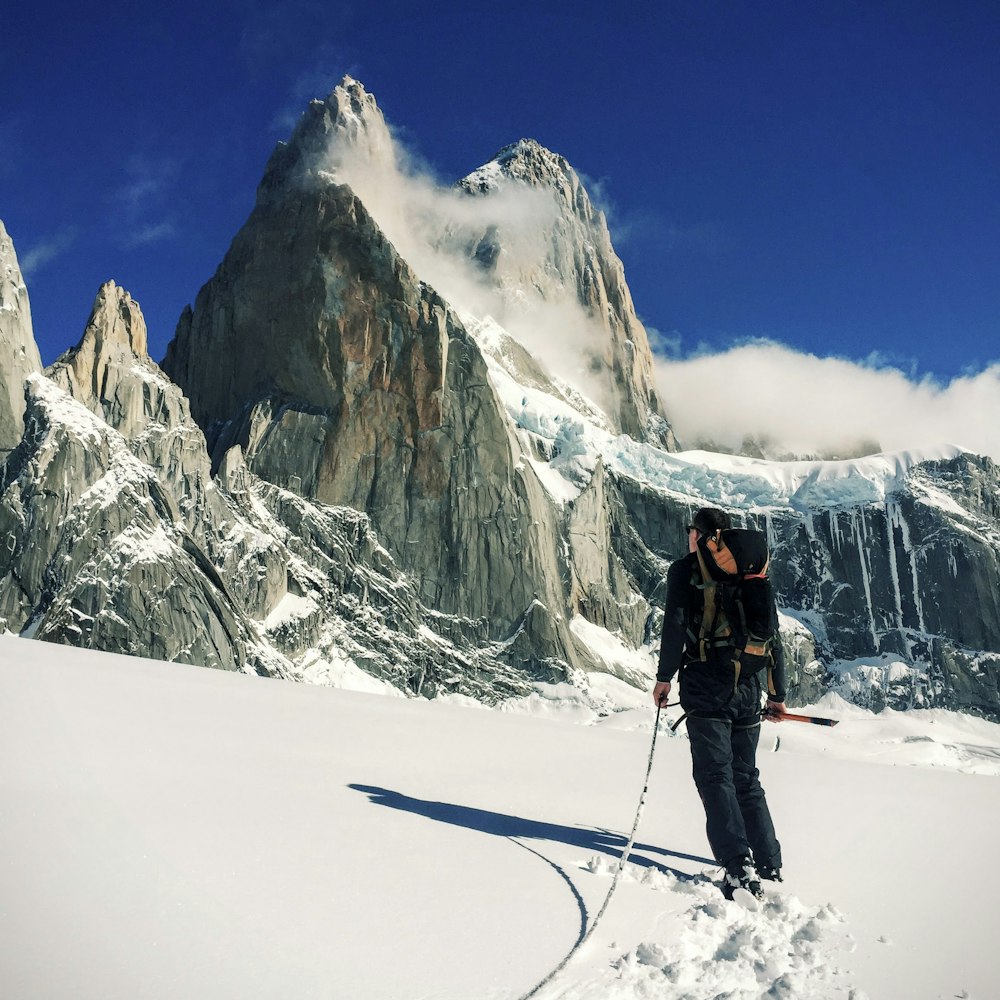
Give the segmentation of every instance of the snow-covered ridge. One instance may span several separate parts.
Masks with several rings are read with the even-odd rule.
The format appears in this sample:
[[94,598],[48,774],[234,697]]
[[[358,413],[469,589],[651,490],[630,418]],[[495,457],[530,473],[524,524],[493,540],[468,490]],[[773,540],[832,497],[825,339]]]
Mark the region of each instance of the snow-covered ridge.
[[[752,497],[755,480],[765,484],[761,491],[771,490],[774,503],[763,505],[787,506],[797,509],[849,506],[884,501],[886,497],[902,487],[913,468],[924,462],[952,459],[965,451],[959,446],[943,444],[936,447],[889,452],[849,460],[777,462],[697,451],[683,452],[666,458],[676,460],[677,469],[705,469],[726,478],[738,489],[743,489]],[[679,473],[671,468],[668,478]]]
[[[835,461],[771,461],[696,450],[672,453],[596,426],[587,415],[539,389],[520,385],[505,367],[494,361],[489,368],[495,385],[517,427],[550,442],[557,454],[549,465],[579,487],[585,485],[600,457],[612,471],[695,504],[714,503],[755,511],[774,509],[810,510],[857,506],[880,502],[903,486],[910,472],[922,462],[952,459],[966,450],[950,444]],[[496,333],[494,329],[485,349],[495,351]]]

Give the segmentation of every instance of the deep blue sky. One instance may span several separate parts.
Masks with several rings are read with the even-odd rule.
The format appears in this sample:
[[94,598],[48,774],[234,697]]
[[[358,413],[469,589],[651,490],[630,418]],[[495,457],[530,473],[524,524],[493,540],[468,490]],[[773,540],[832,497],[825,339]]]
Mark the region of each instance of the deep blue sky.
[[311,97],[325,95],[346,71],[363,81],[406,142],[448,182],[470,171],[511,140],[530,135],[563,155],[599,189],[640,316],[688,353],[762,335],[820,355],[886,359],[911,373],[946,379],[1000,358],[1000,10],[998,2],[862,2],[506,3],[296,2],[15,4],[4,13],[0,47],[0,211],[28,273],[36,335],[46,363],[78,340],[99,284],[110,277],[131,291],[146,313],[152,357],[161,358],[180,311],[209,277],[249,212],[267,156]]

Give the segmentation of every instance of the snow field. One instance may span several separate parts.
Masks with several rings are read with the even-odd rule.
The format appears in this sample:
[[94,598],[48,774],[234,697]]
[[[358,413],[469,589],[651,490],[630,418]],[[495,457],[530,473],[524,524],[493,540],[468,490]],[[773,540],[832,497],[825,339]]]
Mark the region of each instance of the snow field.
[[[560,719],[560,702],[539,692],[548,718],[307,686],[0,637],[0,983],[10,1000],[315,997],[369,1000],[517,1000],[559,963],[600,908],[635,812],[648,753],[652,712],[639,705],[577,725]],[[685,738],[661,736],[636,850],[600,927],[542,997],[572,1000],[683,997],[926,998],[994,995],[992,955],[1000,875],[992,860],[1000,811],[1000,782],[921,760],[890,767],[881,751],[934,749],[937,733],[1000,749],[999,727],[946,714],[920,719],[845,714],[839,727],[768,726],[762,738],[761,771],[785,853],[786,877],[755,913],[727,901],[702,876],[711,866]]]

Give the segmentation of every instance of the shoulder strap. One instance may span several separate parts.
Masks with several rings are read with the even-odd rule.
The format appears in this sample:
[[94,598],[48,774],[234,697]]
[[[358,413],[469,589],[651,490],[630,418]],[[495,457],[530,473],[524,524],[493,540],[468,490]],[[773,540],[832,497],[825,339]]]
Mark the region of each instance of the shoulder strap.
[[717,623],[719,616],[719,607],[717,597],[717,584],[710,571],[700,547],[695,549],[702,580],[701,588],[703,595],[703,609],[701,622],[697,638],[699,658],[704,663],[707,659],[707,648],[711,641],[731,634],[731,627],[723,614],[721,622]]

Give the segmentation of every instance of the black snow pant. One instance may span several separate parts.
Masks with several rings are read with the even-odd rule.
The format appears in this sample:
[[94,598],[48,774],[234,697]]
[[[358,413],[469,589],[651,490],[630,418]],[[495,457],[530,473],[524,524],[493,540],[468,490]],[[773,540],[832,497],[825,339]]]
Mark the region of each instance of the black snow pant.
[[753,714],[747,699],[738,697],[730,708],[711,713],[690,713],[686,721],[691,748],[694,779],[706,813],[708,839],[715,858],[719,863],[735,869],[740,867],[743,859],[752,856],[757,866],[781,867],[781,854],[755,761],[760,729],[760,717]]

